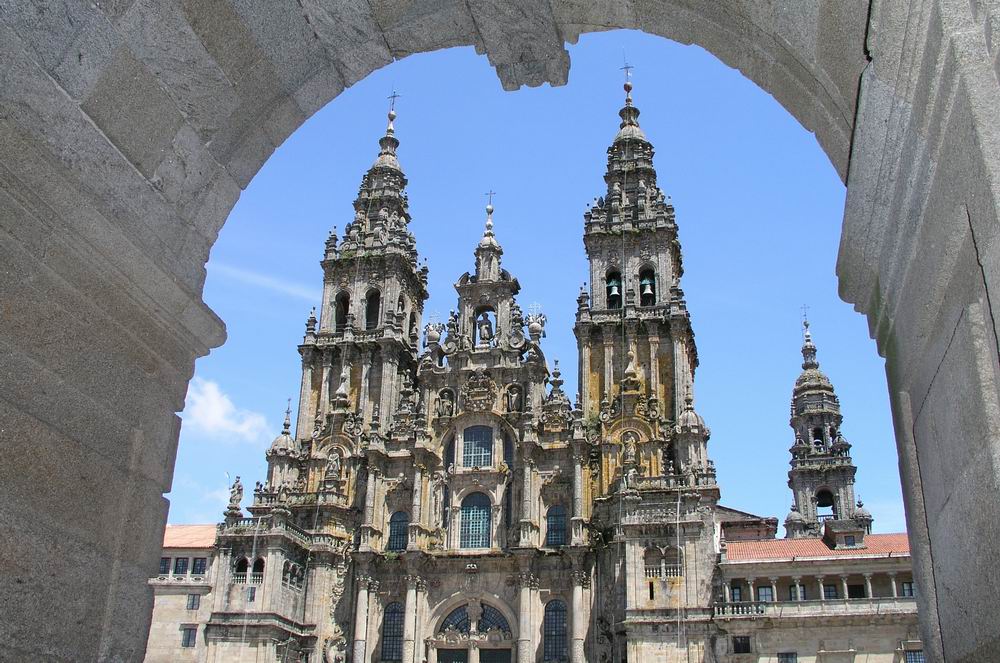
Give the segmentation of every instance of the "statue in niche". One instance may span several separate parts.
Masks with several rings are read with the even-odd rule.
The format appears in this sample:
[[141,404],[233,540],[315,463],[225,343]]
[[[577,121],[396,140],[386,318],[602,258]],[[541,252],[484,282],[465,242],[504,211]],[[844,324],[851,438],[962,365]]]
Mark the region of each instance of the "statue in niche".
[[636,445],[638,438],[634,432],[630,431],[623,436],[624,452],[625,462],[634,462],[636,458]]
[[444,390],[439,394],[437,408],[437,413],[439,417],[452,417],[454,413],[454,399],[450,390]]
[[333,453],[329,459],[326,471],[326,478],[337,480],[341,478],[341,462],[339,454]]
[[479,344],[484,345],[489,343],[493,338],[493,326],[491,321],[490,321],[488,313],[484,311],[480,316],[477,325]]
[[234,482],[230,489],[229,507],[239,507],[244,495],[244,491],[239,474],[237,475]]
[[522,409],[522,396],[521,387],[517,385],[511,385],[508,389],[506,396],[507,404],[506,402],[508,412],[520,412]]
[[345,362],[342,368],[340,376],[340,383],[336,392],[336,394],[345,396],[347,395],[348,383],[350,379],[350,366]]

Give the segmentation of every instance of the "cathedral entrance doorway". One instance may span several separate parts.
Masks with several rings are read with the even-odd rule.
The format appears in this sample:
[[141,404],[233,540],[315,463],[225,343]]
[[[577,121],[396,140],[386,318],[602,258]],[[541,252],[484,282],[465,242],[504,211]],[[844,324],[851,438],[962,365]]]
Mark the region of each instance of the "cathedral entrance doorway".
[[480,651],[480,663],[511,663],[511,649],[484,649]]
[[444,649],[438,651],[438,655],[437,657],[438,663],[468,663],[468,651],[465,649]]

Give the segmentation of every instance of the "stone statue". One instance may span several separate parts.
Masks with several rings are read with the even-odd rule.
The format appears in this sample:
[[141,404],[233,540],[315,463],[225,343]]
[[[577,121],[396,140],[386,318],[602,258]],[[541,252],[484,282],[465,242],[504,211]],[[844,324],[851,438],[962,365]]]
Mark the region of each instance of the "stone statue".
[[240,476],[237,475],[230,489],[230,493],[229,506],[238,508],[243,498],[244,490],[241,481]]
[[493,327],[491,322],[487,313],[483,312],[480,317],[477,324],[478,332],[478,339],[480,344],[486,344],[493,339]]
[[348,384],[351,375],[349,366],[344,362],[340,376],[340,383],[336,392],[339,395],[347,395]]
[[326,473],[328,477],[339,479],[341,475],[341,463],[339,454],[333,453],[329,460]]
[[437,412],[439,417],[451,417],[454,413],[454,403],[451,391],[445,390],[439,394]]
[[516,385],[512,385],[507,392],[507,408],[508,412],[517,412],[521,411],[521,389]]

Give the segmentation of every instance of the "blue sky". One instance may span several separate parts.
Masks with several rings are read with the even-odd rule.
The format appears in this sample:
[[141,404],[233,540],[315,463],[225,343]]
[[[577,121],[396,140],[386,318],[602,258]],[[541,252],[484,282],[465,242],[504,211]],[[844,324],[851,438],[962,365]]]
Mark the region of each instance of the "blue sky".
[[[801,306],[807,304],[821,364],[838,390],[845,417],[843,428],[859,467],[856,489],[875,517],[875,531],[903,531],[904,520],[883,363],[868,335],[865,319],[838,298],[835,266],[845,189],[813,137],[763,90],[703,50],[630,31],[585,35],[570,50],[572,62],[569,85],[504,92],[486,60],[467,47],[411,57],[371,74],[312,117],[275,152],[243,194],[222,231],[210,259],[204,298],[228,325],[229,341],[198,362],[185,409],[170,509],[172,524],[219,521],[227,495],[227,475],[240,475],[249,487],[266,476],[265,449],[279,432],[287,398],[297,399],[300,371],[297,349],[310,307],[320,303],[322,245],[330,229],[347,225],[362,174],[375,158],[391,90],[399,90],[397,129],[419,252],[430,261],[430,296],[424,311],[444,319],[457,300],[452,284],[473,265],[473,250],[482,232],[486,190],[495,190],[495,232],[505,250],[504,266],[521,281],[521,308],[537,303],[548,316],[546,354],[569,368],[575,366],[576,348],[572,330],[576,294],[588,275],[581,236],[585,205],[604,192],[605,153],[619,125],[623,52],[634,67],[634,96],[644,131],[655,146],[659,185],[674,199],[684,256],[684,286],[702,362],[696,374],[696,406],[712,430],[709,452],[717,464],[724,505],[784,519],[792,499],[785,481],[793,436],[788,424],[790,393],[801,364]],[[564,389],[574,395],[578,376],[570,369]]]

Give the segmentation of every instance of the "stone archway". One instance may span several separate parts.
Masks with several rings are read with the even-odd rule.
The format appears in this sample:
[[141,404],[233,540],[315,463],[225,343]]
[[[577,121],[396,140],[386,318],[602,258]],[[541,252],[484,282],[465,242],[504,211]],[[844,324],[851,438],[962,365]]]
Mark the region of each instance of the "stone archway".
[[67,0],[6,3],[0,9],[0,296],[3,375],[0,398],[0,516],[5,540],[0,601],[7,616],[0,644],[13,659],[137,661],[143,654],[150,598],[144,584],[159,549],[183,400],[195,359],[224,342],[224,325],[200,300],[208,251],[239,194],[274,149],[312,113],[369,72],[408,54],[470,44],[490,58],[505,88],[565,81],[570,60],[562,44],[588,31],[627,27],[702,46],[770,92],[815,136],[849,186],[838,269],[842,297],[866,314],[887,366],[927,646],[932,659],[983,661],[999,648],[1000,617],[991,605],[999,573],[989,554],[1000,472],[998,342],[991,299],[998,286],[1000,173],[999,9],[995,0],[705,2],[472,0],[468,2],[320,0]]

